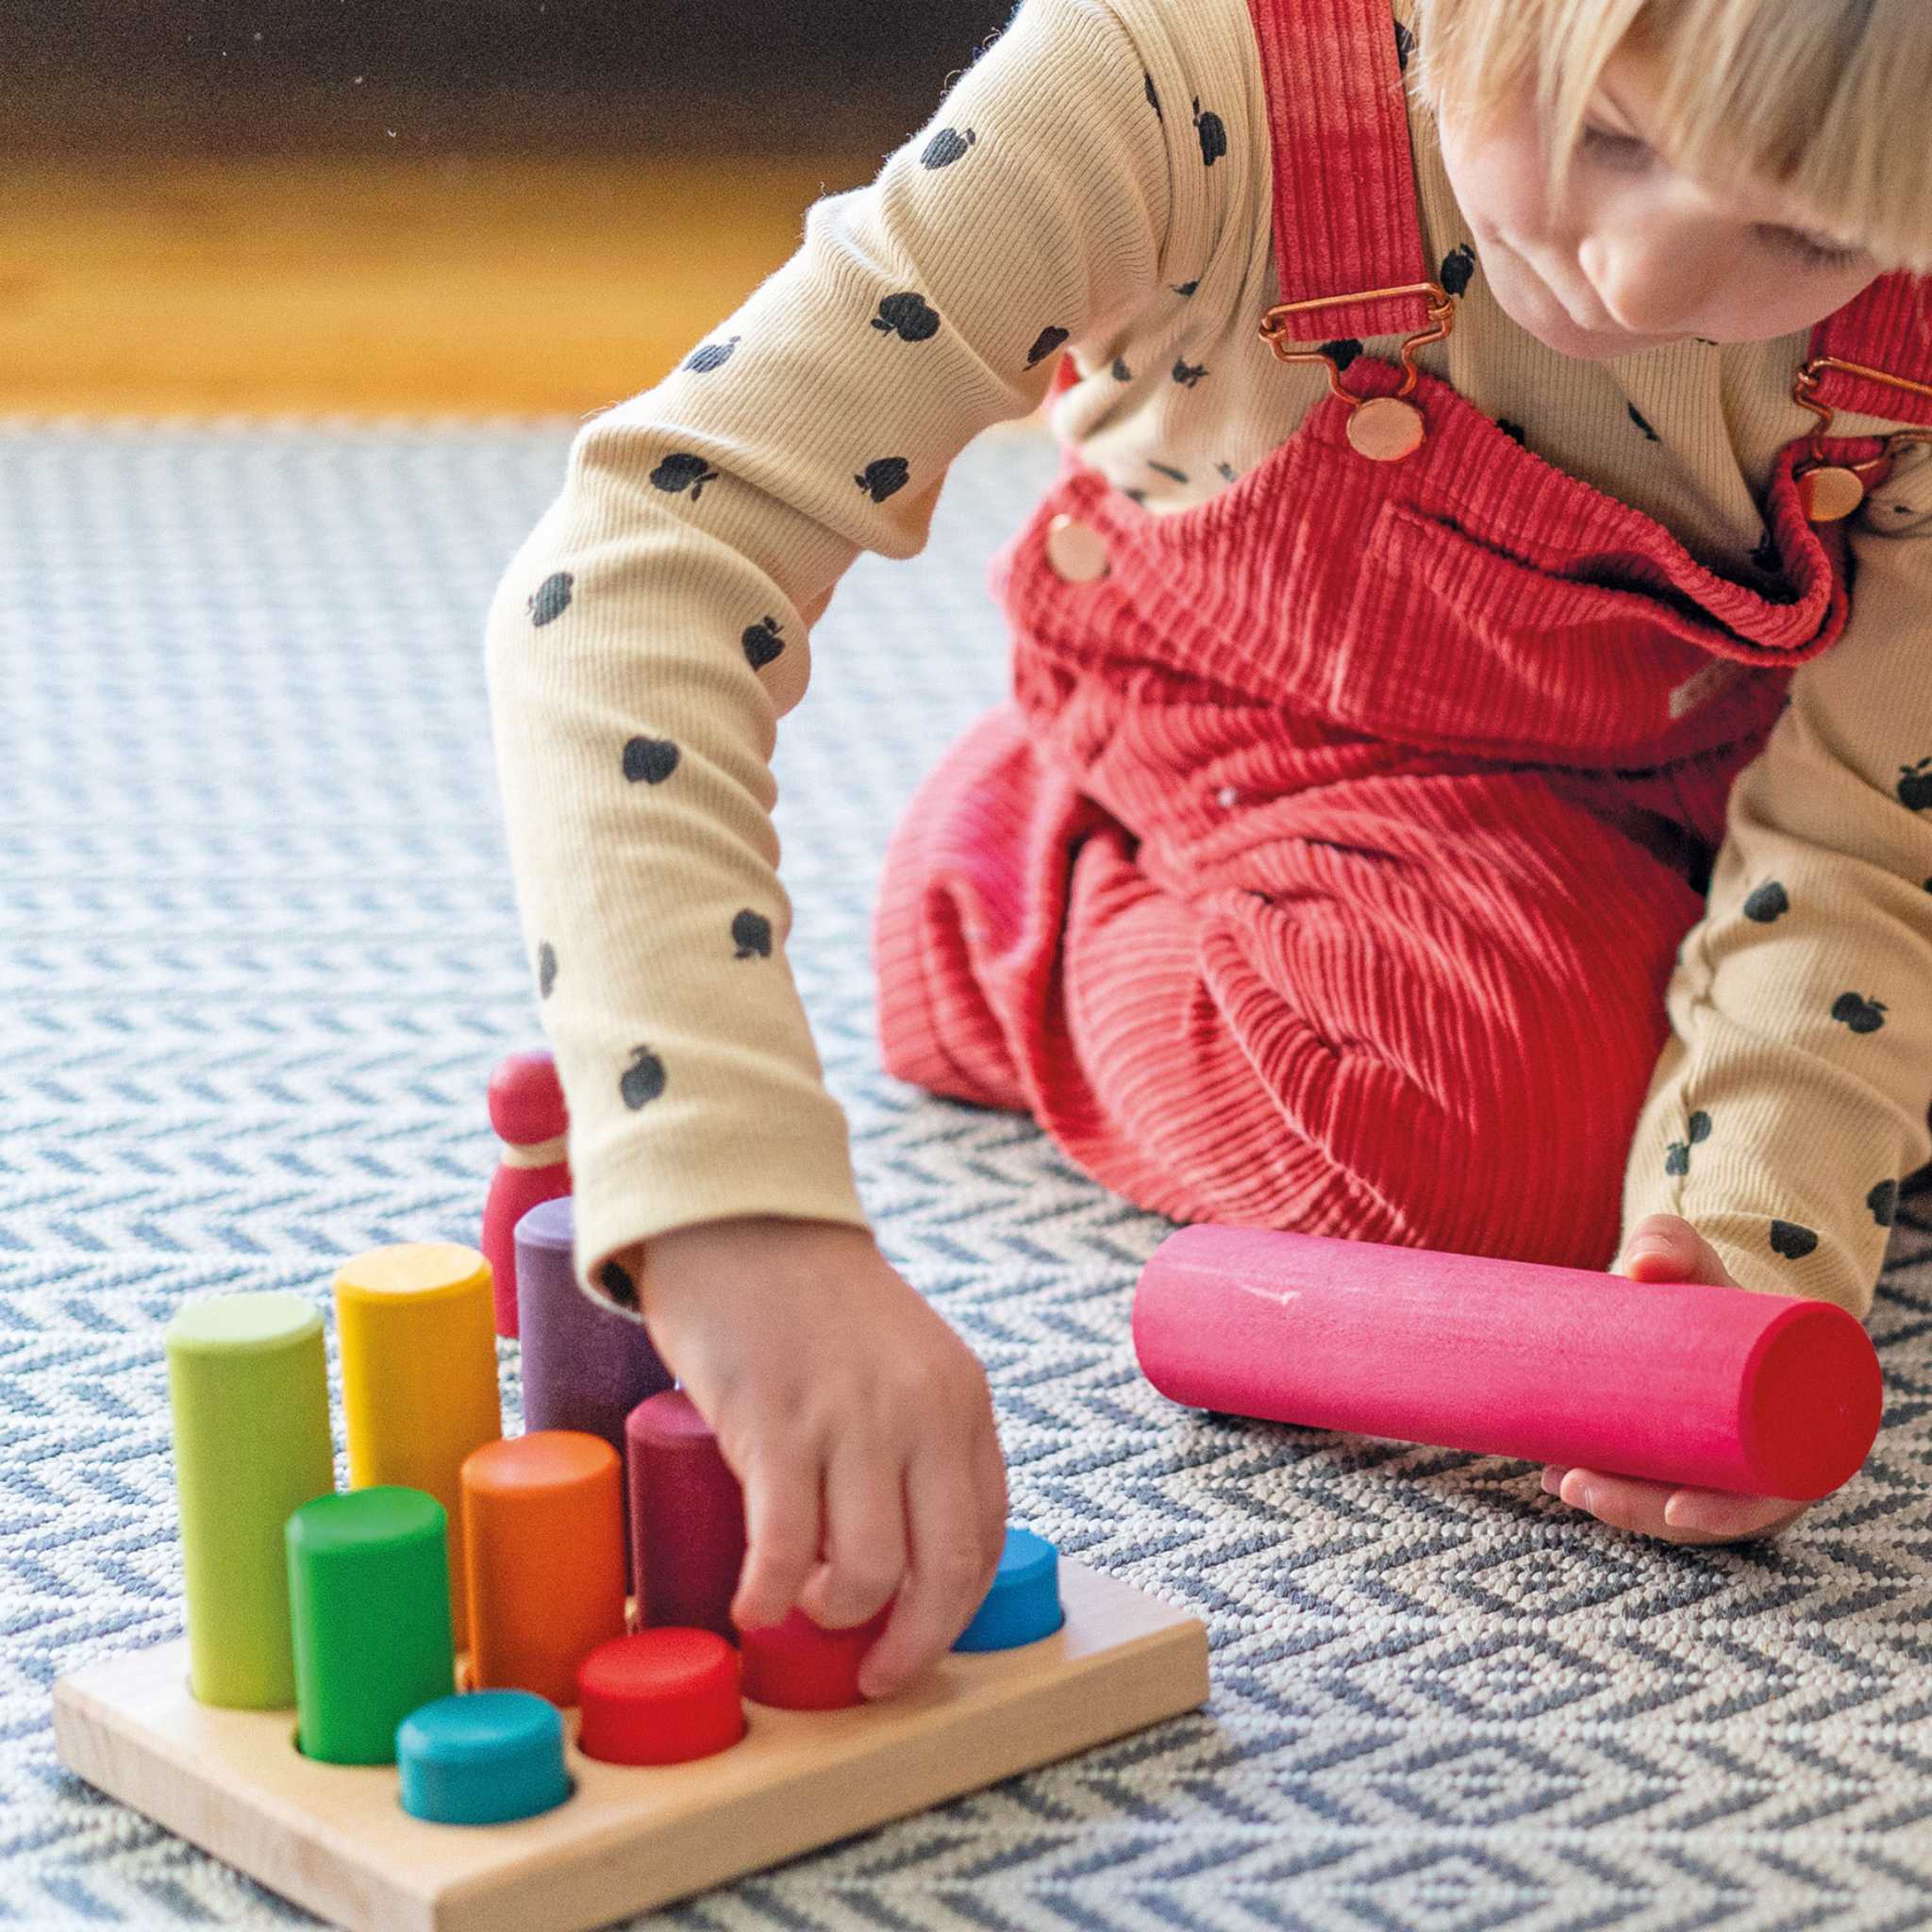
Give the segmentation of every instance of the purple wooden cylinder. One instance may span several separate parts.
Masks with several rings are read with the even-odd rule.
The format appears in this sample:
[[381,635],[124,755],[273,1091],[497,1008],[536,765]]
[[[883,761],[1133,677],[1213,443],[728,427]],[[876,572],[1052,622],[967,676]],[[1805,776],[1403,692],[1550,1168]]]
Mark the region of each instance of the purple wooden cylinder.
[[624,1457],[625,1418],[641,1400],[672,1387],[673,1381],[641,1324],[593,1300],[575,1284],[573,1256],[574,1202],[568,1195],[537,1204],[520,1218],[514,1231],[525,1430],[576,1430],[601,1437]]

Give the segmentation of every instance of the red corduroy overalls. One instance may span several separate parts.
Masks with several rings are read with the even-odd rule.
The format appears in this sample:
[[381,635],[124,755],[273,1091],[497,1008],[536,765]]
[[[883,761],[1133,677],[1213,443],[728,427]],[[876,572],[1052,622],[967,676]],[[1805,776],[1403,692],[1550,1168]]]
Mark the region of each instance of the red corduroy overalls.
[[[1366,456],[1350,440],[1358,399],[1405,391],[1406,369],[1357,354],[1297,431],[1220,496],[1179,512],[1148,513],[1066,448],[1058,478],[989,573],[1015,635],[1014,701],[981,720],[923,785],[893,839],[874,926],[885,1064],[897,1076],[966,1100],[1029,1111],[1083,1169],[1137,1203],[1182,1220],[1215,1220],[1600,1268],[1615,1257],[1623,1165],[1668,1024],[1662,998],[1679,941],[1696,918],[1734,775],[1764,744],[1793,667],[1839,638],[1850,608],[1843,525],[1808,522],[1794,468],[1883,464],[1878,438],[1824,438],[1830,408],[1932,423],[1932,398],[1832,367],[1821,356],[1932,382],[1932,291],[1890,275],[1818,327],[1804,378],[1822,425],[1781,451],[1764,507],[1781,577],[1769,595],[1712,573],[1657,522],[1538,458],[1441,381],[1418,371],[1407,393],[1424,434],[1412,454]],[[1390,0],[1251,0],[1269,98],[1281,301],[1277,344],[1428,333],[1449,297],[1426,276]]]

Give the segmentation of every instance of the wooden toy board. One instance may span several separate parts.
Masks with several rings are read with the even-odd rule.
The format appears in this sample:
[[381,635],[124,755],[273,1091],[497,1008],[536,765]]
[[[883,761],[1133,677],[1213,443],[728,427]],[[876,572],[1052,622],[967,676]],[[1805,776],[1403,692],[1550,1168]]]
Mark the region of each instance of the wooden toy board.
[[203,1707],[190,1695],[185,1641],[104,1660],[58,1680],[53,1697],[58,1754],[77,1775],[309,1909],[356,1932],[588,1932],[1199,1707],[1208,1698],[1208,1644],[1204,1624],[1127,1584],[1062,1558],[1059,1577],[1067,1622],[1057,1635],[1014,1651],[947,1656],[920,1685],[885,1703],[823,1713],[748,1706],[749,1736],[731,1750],[684,1766],[635,1768],[606,1765],[567,1751],[576,1792],[557,1810],[509,1824],[479,1827],[429,1824],[401,1810],[395,1767],[341,1767],[305,1759],[293,1746],[294,1714]]

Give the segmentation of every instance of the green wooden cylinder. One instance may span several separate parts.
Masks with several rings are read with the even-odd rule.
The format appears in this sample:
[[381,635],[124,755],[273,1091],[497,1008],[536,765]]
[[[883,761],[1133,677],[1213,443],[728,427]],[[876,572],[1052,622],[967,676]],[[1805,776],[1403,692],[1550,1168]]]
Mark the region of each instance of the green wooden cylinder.
[[376,1486],[316,1499],[293,1513],[287,1526],[287,1559],[292,1609],[299,1745],[307,1757],[345,1765],[394,1763],[398,1724],[424,1704],[453,1695],[455,1664],[449,1581],[446,1511],[425,1491],[398,1486]]
[[295,1701],[284,1530],[293,1511],[334,1487],[322,1315],[295,1293],[270,1290],[224,1295],[188,1303],[175,1313],[165,1333],[183,1555],[191,1690],[205,1704],[235,1707],[284,1708]]

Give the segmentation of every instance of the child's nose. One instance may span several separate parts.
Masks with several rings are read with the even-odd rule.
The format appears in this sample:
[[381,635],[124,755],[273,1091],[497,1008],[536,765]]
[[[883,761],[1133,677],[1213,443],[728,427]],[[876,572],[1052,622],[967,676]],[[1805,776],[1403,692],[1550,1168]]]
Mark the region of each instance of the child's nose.
[[1658,221],[1612,236],[1591,235],[1580,245],[1579,265],[1596,298],[1616,327],[1645,336],[1688,333],[1707,296],[1712,265],[1708,242],[1694,242],[1674,225]]

